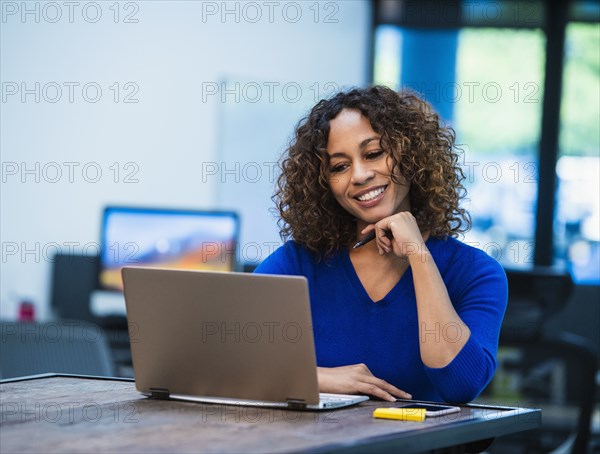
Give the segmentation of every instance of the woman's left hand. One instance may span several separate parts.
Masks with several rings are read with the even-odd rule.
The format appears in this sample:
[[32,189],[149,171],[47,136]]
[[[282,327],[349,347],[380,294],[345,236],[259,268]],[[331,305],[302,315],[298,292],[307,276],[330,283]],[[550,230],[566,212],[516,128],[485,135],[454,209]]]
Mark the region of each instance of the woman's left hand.
[[375,229],[378,250],[381,255],[392,252],[399,257],[405,257],[409,258],[412,255],[422,253],[428,234],[421,234],[420,230],[414,217],[409,211],[404,211],[385,218],[374,224],[368,226],[360,232],[365,234]]

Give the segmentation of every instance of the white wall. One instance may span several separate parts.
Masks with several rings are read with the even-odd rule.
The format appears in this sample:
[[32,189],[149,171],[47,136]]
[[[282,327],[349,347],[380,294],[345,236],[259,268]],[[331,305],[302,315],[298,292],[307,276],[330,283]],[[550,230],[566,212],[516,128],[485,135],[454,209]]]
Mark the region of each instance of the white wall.
[[[74,242],[74,250],[94,253],[98,245],[101,209],[108,204],[168,207],[241,209],[234,194],[243,193],[257,201],[256,216],[242,232],[242,242],[277,240],[274,222],[265,212],[273,181],[265,176],[250,186],[225,178],[201,173],[210,163],[233,162],[275,162],[296,120],[314,101],[317,88],[323,96],[331,93],[330,81],[340,86],[366,84],[370,9],[368,1],[308,2],[259,2],[142,1],[118,3],[119,18],[113,2],[2,2],[0,76],[2,84],[0,147],[2,166],[0,237],[2,242],[0,318],[14,319],[19,299],[28,298],[35,302],[39,318],[48,318],[50,259],[58,247],[66,253]],[[206,91],[223,81],[238,91],[221,98]],[[263,128],[242,131],[246,119],[263,118]],[[284,84],[296,84],[302,88],[301,99],[282,91]],[[266,88],[257,102],[253,83]],[[265,81],[275,84],[271,103]],[[103,93],[92,103],[98,85]],[[22,99],[22,88],[34,91]],[[123,102],[127,94],[138,103]],[[75,84],[71,101],[68,83]],[[223,6],[234,12],[221,16]],[[116,87],[119,83],[119,99],[115,102]],[[23,15],[23,6],[34,12]],[[97,169],[101,170],[99,181],[95,182]],[[82,88],[89,83],[85,96]]]

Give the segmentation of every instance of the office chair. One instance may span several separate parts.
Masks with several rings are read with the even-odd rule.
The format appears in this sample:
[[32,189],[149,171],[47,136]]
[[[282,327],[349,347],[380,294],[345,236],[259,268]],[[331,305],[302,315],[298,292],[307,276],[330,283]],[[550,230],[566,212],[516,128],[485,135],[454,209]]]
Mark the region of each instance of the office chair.
[[113,376],[113,364],[107,342],[106,335],[99,327],[88,322],[77,320],[64,320],[59,322],[33,323],[10,322],[4,321],[0,322],[1,345],[0,358],[0,378],[9,378],[46,373],[67,373],[88,375]]
[[[592,413],[595,402],[594,395],[596,387],[597,356],[589,341],[577,335],[566,333],[549,334],[544,331],[544,324],[564,308],[574,288],[570,274],[548,267],[535,267],[530,270],[506,270],[509,288],[509,299],[506,313],[500,335],[500,347],[519,352],[504,360],[500,366],[504,374],[518,374],[518,398],[534,402],[551,401],[558,405],[577,404],[577,422],[575,430],[555,450],[559,452],[585,453],[589,442]],[[527,452],[546,451],[542,446],[544,438],[549,438],[549,430],[543,428],[536,432],[525,432],[520,439],[528,445]],[[493,390],[497,380],[502,378],[496,376],[491,386]]]
[[93,314],[90,305],[90,296],[98,287],[98,275],[100,264],[100,257],[94,256],[67,254],[56,254],[53,259],[52,267],[51,304],[52,311],[54,316],[61,319],[74,319],[100,326],[106,335],[115,368],[115,375],[132,377],[131,353],[129,342],[127,322],[125,316],[108,316],[100,317]]

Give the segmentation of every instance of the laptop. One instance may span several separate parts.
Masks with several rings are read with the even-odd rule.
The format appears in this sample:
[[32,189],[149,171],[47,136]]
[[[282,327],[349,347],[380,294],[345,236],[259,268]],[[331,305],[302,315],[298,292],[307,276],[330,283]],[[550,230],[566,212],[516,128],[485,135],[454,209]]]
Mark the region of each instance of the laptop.
[[226,404],[314,410],[338,408],[369,400],[367,396],[319,393],[315,352],[307,281],[304,277],[225,272],[124,267],[122,273],[136,390],[149,397]]

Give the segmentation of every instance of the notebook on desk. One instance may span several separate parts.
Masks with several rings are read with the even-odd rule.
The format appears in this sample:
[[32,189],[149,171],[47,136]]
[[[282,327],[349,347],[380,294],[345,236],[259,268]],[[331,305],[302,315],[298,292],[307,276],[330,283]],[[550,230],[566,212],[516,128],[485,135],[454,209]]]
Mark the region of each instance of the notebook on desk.
[[338,408],[368,400],[367,396],[324,394],[318,392],[317,371],[307,281],[304,277],[130,267],[124,267],[122,273],[136,389],[149,397],[189,400],[203,402],[316,410]]

